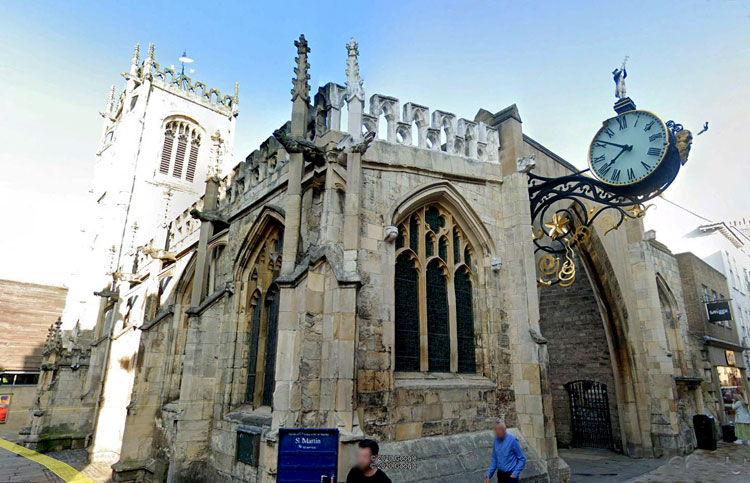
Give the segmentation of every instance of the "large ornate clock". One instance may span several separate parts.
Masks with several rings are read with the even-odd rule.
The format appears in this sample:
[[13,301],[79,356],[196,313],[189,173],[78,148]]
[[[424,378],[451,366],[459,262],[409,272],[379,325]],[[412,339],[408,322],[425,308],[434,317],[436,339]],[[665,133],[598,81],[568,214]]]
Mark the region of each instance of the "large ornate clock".
[[576,278],[574,251],[587,242],[595,227],[599,228],[602,237],[619,228],[626,220],[642,218],[648,208],[644,203],[663,193],[675,179],[681,167],[687,160],[693,138],[691,132],[673,121],[665,122],[651,112],[637,109],[634,102],[625,95],[625,62],[622,67],[614,71],[617,102],[613,105],[617,116],[605,120],[589,146],[588,169],[553,178],[541,176],[531,172],[535,164],[532,156],[518,159],[518,170],[527,173],[532,226],[532,238],[537,256],[538,285],[570,286]]
[[602,126],[592,141],[589,150],[589,163],[592,174],[614,192],[625,194],[645,194],[664,185],[679,168],[679,154],[676,152],[674,134],[661,119],[651,112],[640,110],[631,110],[604,121]]

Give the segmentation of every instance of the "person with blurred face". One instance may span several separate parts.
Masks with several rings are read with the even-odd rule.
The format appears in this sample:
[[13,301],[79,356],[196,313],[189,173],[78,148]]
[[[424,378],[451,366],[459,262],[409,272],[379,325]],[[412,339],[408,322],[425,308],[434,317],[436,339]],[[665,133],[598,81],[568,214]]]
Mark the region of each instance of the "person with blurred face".
[[351,469],[346,480],[347,483],[391,483],[391,481],[382,470],[377,467],[377,463],[379,451],[379,446],[374,440],[365,439],[359,442],[356,466]]
[[489,483],[494,473],[497,471],[497,481],[500,483],[514,483],[518,481],[521,473],[526,463],[526,459],[519,442],[517,438],[511,434],[507,433],[505,422],[501,419],[497,419],[495,425],[496,436],[494,441],[491,465],[489,470],[485,479],[485,483]]

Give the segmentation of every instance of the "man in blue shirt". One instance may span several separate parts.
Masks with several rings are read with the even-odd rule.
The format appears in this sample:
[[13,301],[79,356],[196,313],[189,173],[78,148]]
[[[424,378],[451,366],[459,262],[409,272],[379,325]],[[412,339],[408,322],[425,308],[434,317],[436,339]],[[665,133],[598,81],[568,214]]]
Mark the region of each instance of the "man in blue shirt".
[[494,441],[491,465],[489,470],[485,479],[485,483],[489,483],[495,471],[497,471],[499,483],[514,483],[518,481],[526,462],[521,446],[517,438],[511,434],[507,434],[505,423],[502,419],[498,419],[495,425],[496,437]]

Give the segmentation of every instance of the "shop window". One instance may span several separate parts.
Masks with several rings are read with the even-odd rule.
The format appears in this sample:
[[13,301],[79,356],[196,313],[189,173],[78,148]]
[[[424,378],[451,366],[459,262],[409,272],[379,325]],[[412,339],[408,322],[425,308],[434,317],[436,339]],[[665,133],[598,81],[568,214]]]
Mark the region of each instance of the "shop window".
[[25,386],[33,386],[37,384],[39,379],[40,374],[37,372],[5,372],[0,374],[0,385]]

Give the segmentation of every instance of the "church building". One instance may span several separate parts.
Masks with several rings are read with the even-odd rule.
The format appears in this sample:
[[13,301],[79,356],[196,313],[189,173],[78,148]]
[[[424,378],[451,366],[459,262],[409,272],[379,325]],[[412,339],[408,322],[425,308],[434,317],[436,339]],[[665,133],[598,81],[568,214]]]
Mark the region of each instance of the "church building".
[[675,315],[682,304],[669,294],[679,293],[676,262],[662,261],[637,218],[617,230],[597,226],[576,251],[577,280],[571,287],[547,286],[538,279],[528,188],[528,170],[550,178],[578,170],[525,133],[517,106],[487,109],[467,106],[470,118],[378,93],[366,97],[355,39],[346,44],[346,80],[324,84],[311,94],[308,41],[300,35],[296,48],[290,118],[224,177],[219,168],[232,153],[239,94],[225,95],[155,62],[153,45],[142,62],[137,48],[119,101],[110,93],[91,195],[92,217],[82,245],[81,271],[71,286],[61,326],[48,344],[26,444],[39,450],[87,447],[94,460],[113,462],[114,481],[277,481],[280,428],[335,428],[339,435],[339,482],[344,479],[359,440],[370,437],[381,443],[381,454],[414,456],[416,468],[387,470],[393,481],[481,481],[489,464],[494,420],[503,418],[530,458],[523,476],[531,481],[569,481],[570,471],[558,454],[558,446],[583,445],[603,447],[641,458],[683,454],[692,450],[691,424],[680,411],[680,397],[699,407],[700,380],[680,352],[688,335]]

